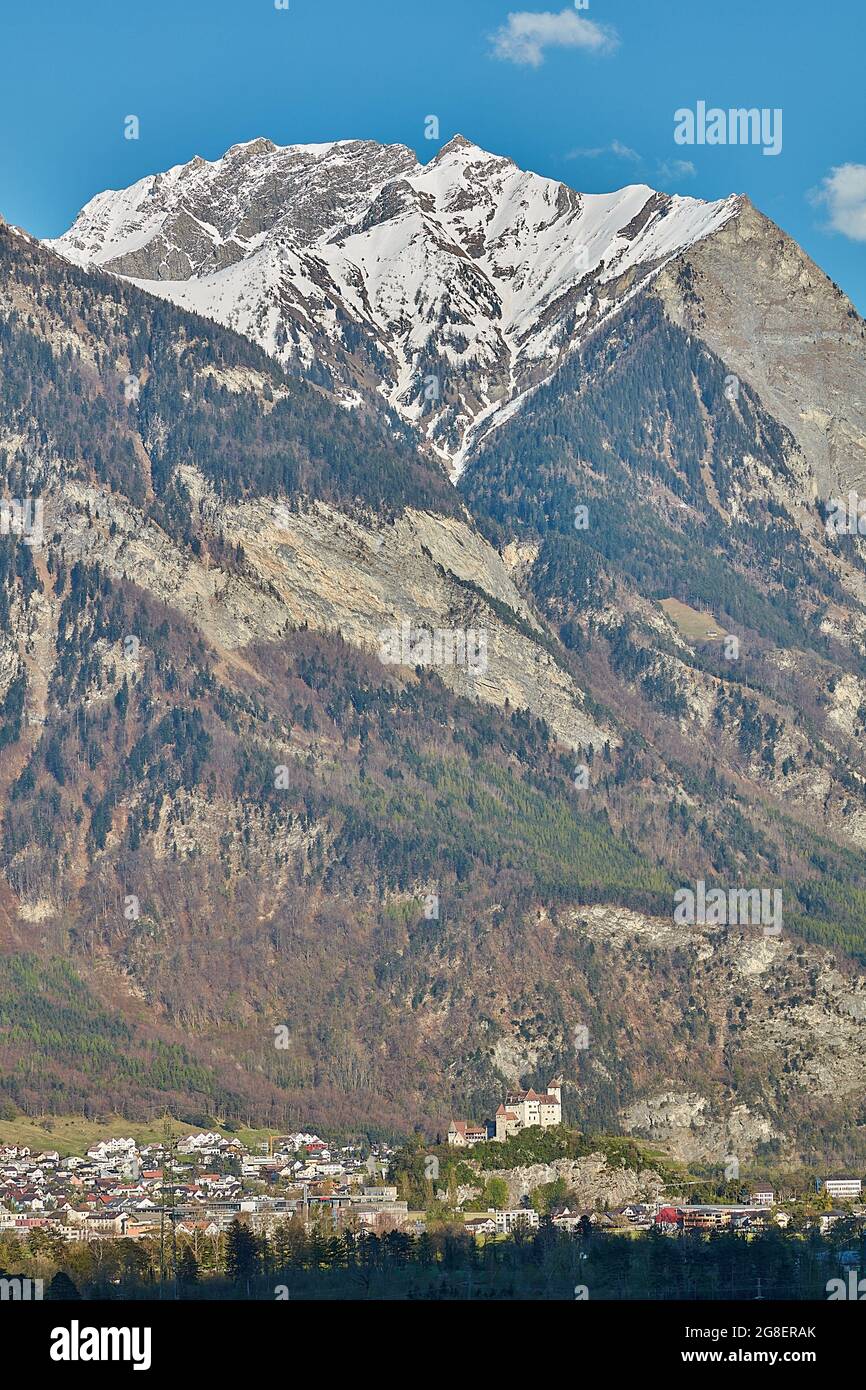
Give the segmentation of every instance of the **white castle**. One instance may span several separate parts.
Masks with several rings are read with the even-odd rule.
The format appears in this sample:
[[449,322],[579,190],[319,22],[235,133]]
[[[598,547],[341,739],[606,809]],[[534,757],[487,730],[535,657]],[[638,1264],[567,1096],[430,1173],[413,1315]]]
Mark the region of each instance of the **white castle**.
[[491,1140],[502,1143],[525,1128],[558,1126],[562,1121],[562,1109],[561,1098],[562,1076],[556,1076],[550,1082],[546,1093],[538,1093],[533,1090],[512,1092],[507,1094],[504,1102],[499,1105],[493,1120],[481,1125],[473,1125],[464,1121],[452,1121],[447,1136],[448,1144],[459,1147],[470,1147],[476,1143]]

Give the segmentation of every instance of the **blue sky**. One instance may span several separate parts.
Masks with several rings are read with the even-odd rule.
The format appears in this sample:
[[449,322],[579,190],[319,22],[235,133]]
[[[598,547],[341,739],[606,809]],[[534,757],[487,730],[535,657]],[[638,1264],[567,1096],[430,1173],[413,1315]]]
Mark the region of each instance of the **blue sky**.
[[[707,6],[692,0],[592,0],[580,11],[571,3],[486,0],[289,0],[285,10],[269,0],[147,0],[147,4],[54,0],[26,5],[4,0],[0,16],[2,79],[0,83],[0,213],[41,237],[62,232],[88,197],[201,154],[214,159],[233,143],[262,135],[283,143],[362,137],[409,144],[426,161],[454,132],[585,191],[602,191],[636,181],[709,199],[740,191],[795,237],[866,314],[866,84],[863,73],[866,9],[862,1],[734,0]],[[677,145],[674,112],[701,102],[713,107],[782,108],[783,143],[775,157],[752,145]],[[124,117],[139,116],[140,139],[124,140]],[[439,118],[441,141],[425,140],[425,118]]]

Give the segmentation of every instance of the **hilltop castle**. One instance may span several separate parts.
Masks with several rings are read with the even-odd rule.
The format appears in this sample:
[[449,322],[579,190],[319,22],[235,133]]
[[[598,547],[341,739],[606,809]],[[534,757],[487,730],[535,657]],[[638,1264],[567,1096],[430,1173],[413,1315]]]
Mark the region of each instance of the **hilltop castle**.
[[532,1127],[547,1127],[560,1125],[562,1121],[561,1089],[563,1077],[557,1076],[551,1080],[546,1093],[538,1093],[533,1090],[506,1093],[505,1101],[499,1105],[494,1118],[481,1125],[474,1125],[464,1121],[452,1121],[447,1135],[449,1145],[465,1147],[489,1140],[502,1142],[524,1129]]

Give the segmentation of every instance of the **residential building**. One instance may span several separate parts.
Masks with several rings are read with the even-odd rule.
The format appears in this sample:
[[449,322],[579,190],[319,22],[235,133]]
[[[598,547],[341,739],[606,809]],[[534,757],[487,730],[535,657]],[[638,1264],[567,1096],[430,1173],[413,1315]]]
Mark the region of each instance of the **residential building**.
[[527,1229],[536,1229],[539,1225],[539,1215],[533,1208],[519,1208],[496,1212],[494,1217],[497,1233],[502,1234],[508,1234],[517,1227]]
[[698,1229],[713,1229],[731,1226],[751,1225],[764,1222],[767,1216],[766,1209],[749,1205],[741,1206],[730,1204],[698,1204],[677,1208],[683,1223],[683,1230]]
[[463,1121],[452,1120],[447,1137],[448,1144],[457,1147],[470,1147],[477,1143],[484,1142],[489,1138],[487,1125],[478,1125]]
[[831,1210],[820,1214],[819,1219],[819,1228],[822,1234],[826,1234],[835,1225],[840,1221],[849,1219],[850,1213],[845,1210]]
[[840,1200],[851,1200],[858,1199],[861,1195],[862,1183],[860,1179],[844,1176],[821,1179],[817,1185],[819,1191],[823,1190],[832,1198]]
[[465,1227],[468,1232],[476,1236],[494,1236],[497,1232],[497,1227],[495,1218],[489,1215],[472,1218],[466,1221]]
[[554,1212],[551,1217],[552,1223],[556,1228],[572,1232],[580,1229],[583,1214],[580,1210],[566,1206]]

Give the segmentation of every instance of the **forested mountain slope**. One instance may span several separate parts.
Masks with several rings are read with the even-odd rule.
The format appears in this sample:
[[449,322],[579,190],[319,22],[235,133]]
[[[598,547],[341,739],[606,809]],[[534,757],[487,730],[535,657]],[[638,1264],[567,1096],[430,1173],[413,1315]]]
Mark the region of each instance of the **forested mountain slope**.
[[[406,424],[372,406],[347,409],[333,383],[303,381],[251,342],[108,275],[72,266],[20,234],[0,227],[0,448],[9,495],[45,499],[44,545],[2,537],[3,878],[0,882],[0,1092],[23,1108],[156,1110],[394,1132],[487,1113],[505,1086],[565,1073],[568,1119],[666,1137],[683,1153],[853,1156],[862,1152],[864,952],[863,564],[858,537],[827,537],[808,454],[744,378],[731,393],[727,362],[667,314],[655,279],[629,298],[469,456],[459,492]],[[784,892],[784,931],[675,923],[674,893],[695,882]],[[405,623],[487,634],[484,669],[381,660],[381,631]],[[732,658],[714,631],[738,638]]]

